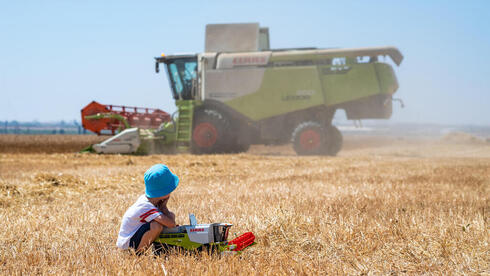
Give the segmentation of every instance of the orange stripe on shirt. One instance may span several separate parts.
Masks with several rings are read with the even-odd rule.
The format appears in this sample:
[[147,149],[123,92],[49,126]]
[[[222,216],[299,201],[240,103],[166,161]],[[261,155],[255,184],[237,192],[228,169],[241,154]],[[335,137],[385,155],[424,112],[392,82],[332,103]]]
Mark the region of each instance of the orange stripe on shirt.
[[149,213],[154,211],[158,209],[153,208],[155,209],[152,209],[146,212],[140,216],[139,217],[141,218]]
[[141,222],[143,223],[147,221],[145,219],[149,216],[153,214],[158,213],[158,212],[155,208],[155,210],[149,213],[146,213],[146,215],[144,215],[140,221]]

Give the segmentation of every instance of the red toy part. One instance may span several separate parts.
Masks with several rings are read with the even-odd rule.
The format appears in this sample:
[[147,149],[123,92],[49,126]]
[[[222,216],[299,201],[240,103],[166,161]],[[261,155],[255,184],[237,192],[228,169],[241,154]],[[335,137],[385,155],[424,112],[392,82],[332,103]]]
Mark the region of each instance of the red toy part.
[[113,136],[116,131],[124,129],[123,123],[116,119],[110,118],[90,119],[86,119],[85,116],[108,113],[113,114],[117,114],[123,116],[131,127],[148,128],[158,128],[162,123],[171,121],[171,115],[159,109],[112,105],[104,105],[94,101],[93,101],[81,110],[82,124],[84,128],[100,135],[103,130],[111,131],[110,132]]
[[236,244],[236,248],[232,249],[232,251],[240,251],[254,243],[255,238],[254,234],[251,232],[247,232],[229,242],[228,241],[228,245]]

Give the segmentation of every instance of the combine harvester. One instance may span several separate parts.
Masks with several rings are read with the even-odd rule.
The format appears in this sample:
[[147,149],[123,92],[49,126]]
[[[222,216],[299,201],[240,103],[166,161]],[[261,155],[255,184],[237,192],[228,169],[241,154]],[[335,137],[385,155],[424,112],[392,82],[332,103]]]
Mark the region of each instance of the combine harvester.
[[[391,118],[393,95],[398,90],[398,83],[392,67],[389,63],[380,61],[389,57],[398,66],[404,58],[396,47],[382,47],[343,49],[320,49],[314,48],[270,49],[268,28],[262,28],[256,23],[244,24],[214,24],[206,26],[205,52],[191,55],[164,55],[156,58],[156,73],[164,64],[168,77],[170,86],[178,111],[177,119],[164,122],[157,128],[146,130],[132,123],[115,125],[116,129],[135,127],[121,132],[111,139],[93,147],[96,152],[141,153],[151,153],[172,152],[204,154],[211,153],[230,153],[246,151],[251,144],[279,144],[292,142],[297,155],[336,155],[342,146],[342,134],[331,122],[337,109],[343,109],[350,120],[371,119],[386,119]],[[82,112],[82,120],[108,120],[106,116]]]

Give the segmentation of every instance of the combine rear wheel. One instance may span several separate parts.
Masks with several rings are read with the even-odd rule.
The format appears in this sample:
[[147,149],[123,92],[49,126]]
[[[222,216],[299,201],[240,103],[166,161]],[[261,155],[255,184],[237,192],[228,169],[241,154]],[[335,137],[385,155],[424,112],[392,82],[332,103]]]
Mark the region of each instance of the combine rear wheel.
[[303,122],[293,132],[292,139],[294,151],[299,155],[326,155],[335,156],[341,149],[343,141],[342,135],[336,127],[331,125],[324,127],[320,124],[316,122]]
[[299,125],[293,132],[292,137],[293,147],[295,151],[298,155],[323,155],[325,154],[326,132],[324,128],[318,123],[314,122],[304,122]]
[[203,154],[218,153],[226,151],[228,139],[227,134],[229,127],[228,122],[218,111],[207,109],[196,112],[194,119],[194,125],[192,133],[192,153]]

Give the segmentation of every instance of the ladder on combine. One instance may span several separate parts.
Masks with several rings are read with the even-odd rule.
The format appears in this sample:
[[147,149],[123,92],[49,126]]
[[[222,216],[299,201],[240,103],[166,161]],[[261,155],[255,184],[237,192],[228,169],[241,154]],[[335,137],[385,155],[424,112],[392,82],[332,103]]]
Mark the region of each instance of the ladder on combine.
[[195,102],[191,100],[177,100],[176,103],[179,113],[177,123],[177,131],[176,144],[177,152],[182,153],[190,153],[192,134],[193,114],[194,106]]

